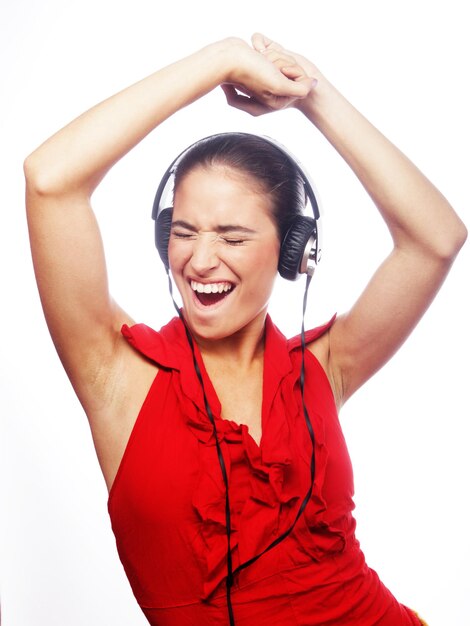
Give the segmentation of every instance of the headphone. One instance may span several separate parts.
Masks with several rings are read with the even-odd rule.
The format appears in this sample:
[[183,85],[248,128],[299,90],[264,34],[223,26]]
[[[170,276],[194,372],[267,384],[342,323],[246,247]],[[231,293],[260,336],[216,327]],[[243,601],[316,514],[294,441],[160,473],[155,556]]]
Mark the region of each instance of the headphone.
[[155,221],[155,245],[167,271],[169,271],[168,248],[171,231],[172,216],[173,206],[167,206],[167,195],[174,190],[174,177],[179,164],[186,154],[199,144],[216,137],[238,137],[242,140],[248,137],[255,137],[276,148],[288,161],[294,168],[301,178],[304,188],[306,200],[310,205],[314,217],[297,214],[285,236],[281,245],[278,267],[279,274],[284,278],[290,280],[297,280],[303,272],[312,275],[316,265],[320,259],[321,251],[319,243],[318,221],[320,217],[319,207],[312,183],[308,174],[296,158],[283,146],[272,138],[245,133],[226,132],[208,136],[192,144],[175,158],[165,172],[158,187],[153,204],[152,217]]

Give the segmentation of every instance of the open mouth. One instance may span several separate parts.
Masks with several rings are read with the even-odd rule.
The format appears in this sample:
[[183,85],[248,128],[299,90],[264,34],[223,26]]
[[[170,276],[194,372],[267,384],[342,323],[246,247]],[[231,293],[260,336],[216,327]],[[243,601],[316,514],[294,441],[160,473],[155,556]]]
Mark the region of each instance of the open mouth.
[[195,294],[200,303],[205,306],[210,306],[219,303],[231,293],[234,287],[233,283],[226,282],[206,283],[206,284],[191,280],[191,288]]

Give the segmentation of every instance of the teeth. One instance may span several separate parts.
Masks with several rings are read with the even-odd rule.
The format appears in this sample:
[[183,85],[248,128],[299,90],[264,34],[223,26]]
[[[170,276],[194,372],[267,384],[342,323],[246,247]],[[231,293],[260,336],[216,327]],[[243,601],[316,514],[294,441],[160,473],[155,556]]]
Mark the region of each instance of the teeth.
[[217,293],[227,292],[232,289],[232,284],[227,282],[208,283],[206,284],[200,283],[193,280],[191,282],[191,288],[195,291],[199,293]]

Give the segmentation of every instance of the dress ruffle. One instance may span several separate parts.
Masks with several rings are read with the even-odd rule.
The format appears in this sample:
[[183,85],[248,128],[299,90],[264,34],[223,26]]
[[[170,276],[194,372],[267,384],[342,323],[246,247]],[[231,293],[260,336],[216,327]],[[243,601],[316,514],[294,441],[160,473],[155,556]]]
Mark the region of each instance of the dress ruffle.
[[[212,411],[230,485],[236,467],[241,463],[249,466],[248,496],[243,502],[231,501],[231,549],[234,569],[262,552],[281,534],[291,526],[310,485],[311,444],[303,413],[299,379],[301,355],[299,338],[287,341],[268,317],[266,321],[265,366],[263,389],[262,438],[259,447],[250,435],[247,427],[221,418],[221,407],[196,345],[196,357],[202,373],[206,395]],[[193,493],[192,504],[201,524],[194,531],[193,546],[204,570],[203,599],[209,598],[227,576],[226,540],[225,488],[215,448],[216,444],[212,426],[205,409],[203,393],[194,368],[190,347],[181,329],[181,321],[175,317],[159,334],[143,325],[124,326],[122,332],[131,344],[161,367],[179,370],[177,392],[187,426],[198,441],[199,457],[198,483]],[[315,483],[311,499],[295,527],[298,549],[311,559],[320,560],[327,554],[344,550],[347,528],[335,527],[328,519],[323,487],[329,457],[323,414],[315,409],[311,393],[306,393],[307,404],[311,405],[310,415],[315,435]],[[307,333],[306,342],[313,341],[332,325],[334,318],[328,324]],[[306,358],[315,358],[307,351]],[[235,493],[229,487],[229,496]]]

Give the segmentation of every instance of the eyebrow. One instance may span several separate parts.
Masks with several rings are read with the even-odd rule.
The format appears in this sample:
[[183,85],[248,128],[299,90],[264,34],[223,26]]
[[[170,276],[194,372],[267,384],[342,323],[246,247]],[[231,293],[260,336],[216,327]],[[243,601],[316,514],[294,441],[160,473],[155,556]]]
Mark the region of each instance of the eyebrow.
[[[223,234],[231,232],[236,232],[248,234],[256,234],[257,231],[247,227],[239,225],[231,224],[225,225],[218,225],[215,229],[216,233],[221,233]],[[177,220],[172,222],[171,227],[172,228],[178,227],[186,229],[192,232],[198,232],[195,226],[183,220]]]

